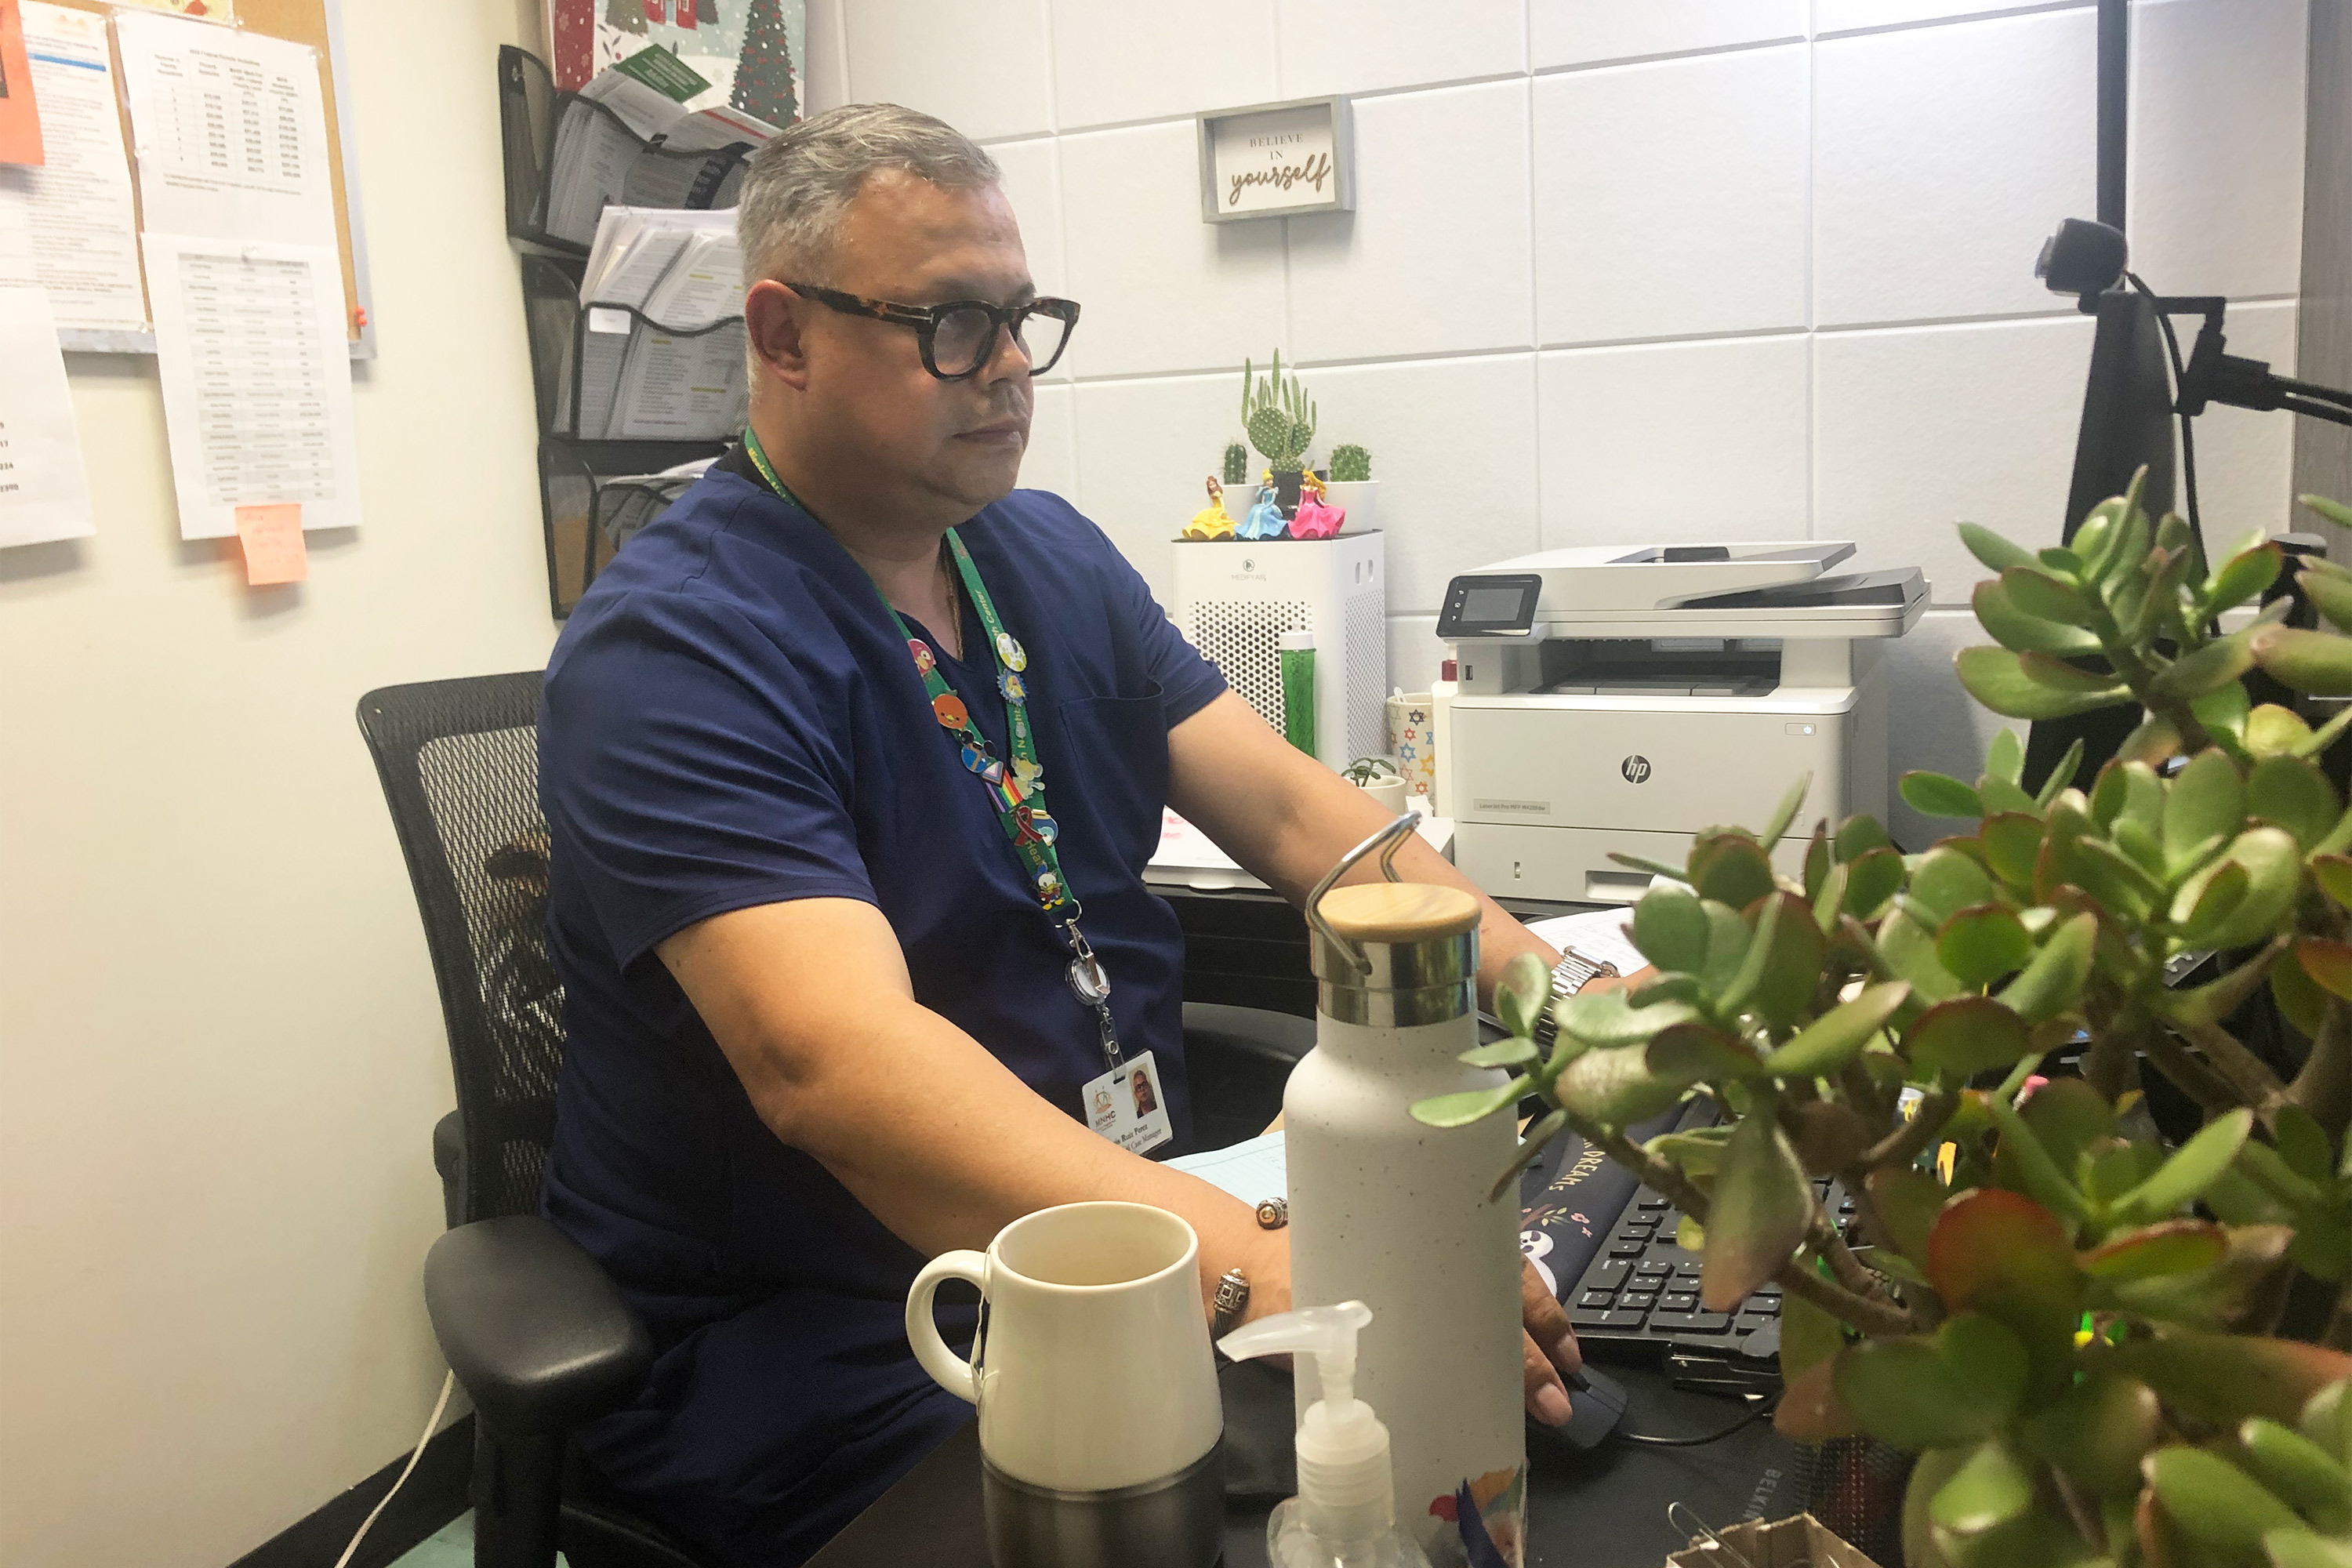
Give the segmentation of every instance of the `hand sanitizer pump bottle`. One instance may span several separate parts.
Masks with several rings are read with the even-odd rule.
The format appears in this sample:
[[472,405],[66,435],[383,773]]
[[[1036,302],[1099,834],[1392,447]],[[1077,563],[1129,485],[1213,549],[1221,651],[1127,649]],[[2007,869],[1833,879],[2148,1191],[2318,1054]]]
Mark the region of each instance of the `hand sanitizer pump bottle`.
[[[1442,1131],[1413,1120],[1411,1106],[1432,1096],[1497,1086],[1497,1071],[1464,1066],[1456,1058],[1475,1046],[1478,901],[1459,889],[1399,882],[1390,860],[1415,820],[1408,813],[1356,848],[1318,886],[1306,903],[1318,995],[1317,1047],[1295,1068],[1285,1094],[1293,1300],[1309,1303],[1363,1301],[1376,1315],[1357,1356],[1352,1393],[1381,1412],[1392,1436],[1394,1487],[1402,1522],[1438,1565],[1520,1563],[1526,1505],[1517,1205],[1486,1196],[1513,1157],[1517,1140],[1507,1115]],[[1297,1365],[1297,1404],[1301,1418],[1324,1396],[1314,1367]],[[1338,888],[1339,876],[1377,849],[1385,880]]]
[[1372,1312],[1360,1301],[1349,1301],[1268,1317],[1236,1331],[1219,1341],[1219,1348],[1234,1361],[1276,1353],[1312,1354],[1324,1396],[1307,1409],[1295,1436],[1299,1494],[1275,1509],[1267,1528],[1269,1563],[1276,1568],[1431,1568],[1428,1558],[1412,1534],[1396,1526],[1389,1433],[1370,1405],[1352,1395],[1358,1331],[1371,1321]]

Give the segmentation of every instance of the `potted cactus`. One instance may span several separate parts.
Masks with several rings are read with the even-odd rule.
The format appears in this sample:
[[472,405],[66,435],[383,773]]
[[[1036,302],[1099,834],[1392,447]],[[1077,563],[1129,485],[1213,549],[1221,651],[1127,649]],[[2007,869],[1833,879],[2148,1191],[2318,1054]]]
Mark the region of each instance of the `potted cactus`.
[[1377,527],[1377,503],[1378,483],[1371,476],[1371,454],[1363,446],[1345,442],[1332,447],[1328,458],[1328,488],[1329,504],[1346,510],[1349,530],[1364,531]]
[[1225,446],[1221,465],[1221,479],[1227,508],[1237,522],[1244,516],[1248,508],[1255,503],[1259,485],[1251,476],[1248,448],[1241,442],[1234,441]]
[[1252,446],[1264,457],[1272,472],[1276,501],[1286,519],[1297,512],[1304,458],[1316,433],[1317,409],[1294,374],[1285,377],[1276,351],[1268,376],[1254,376],[1254,362],[1245,361],[1242,409],[1242,424]]
[[[1658,972],[1635,989],[1565,999],[1548,1053],[1530,1039],[1549,978],[1532,957],[1514,965],[1497,1004],[1516,1037],[1464,1058],[1512,1074],[1491,1089],[1423,1102],[1415,1116],[1444,1127],[1539,1101],[1520,1160],[1566,1127],[1636,1171],[1681,1212],[1681,1243],[1703,1254],[1703,1307],[1733,1312],[1767,1280],[1782,1288],[1780,1430],[1813,1441],[1864,1433],[1916,1453],[1901,1527],[1910,1568],[2075,1564],[2344,1568],[2352,1552],[2352,812],[2315,760],[2352,721],[2352,708],[2315,728],[2290,707],[2251,699],[2242,679],[2258,669],[2292,693],[2352,694],[2352,570],[2306,563],[2294,584],[2329,626],[2286,625],[2294,597],[2273,595],[2249,626],[2221,636],[2216,617],[2266,595],[2284,569],[2280,546],[2256,532],[2206,568],[2179,517],[2146,518],[2135,489],[2092,512],[2069,547],[2031,552],[1972,526],[1964,540],[1991,572],[1973,602],[1991,645],[1957,656],[1962,685],[1998,714],[2035,721],[2130,703],[2142,720],[2116,759],[2078,779],[2079,749],[2030,789],[2014,732],[1998,735],[1977,781],[1909,773],[1901,793],[1953,835],[1907,856],[1867,816],[1818,825],[1799,877],[1778,872],[1765,851],[1802,808],[1801,779],[1764,830],[1706,829],[1676,867],[1619,859],[1672,876],[1633,908],[1629,934]],[[1721,1119],[1636,1143],[1627,1128],[1688,1098],[1710,1102]],[[2167,984],[2168,963],[2210,951],[2219,973],[2187,988]],[[1843,1226],[1815,1196],[1817,1176],[1841,1182],[1856,1212]],[[2267,1000],[2285,1025],[2269,1044],[2242,1024]],[[2340,523],[2352,510],[2305,498]]]

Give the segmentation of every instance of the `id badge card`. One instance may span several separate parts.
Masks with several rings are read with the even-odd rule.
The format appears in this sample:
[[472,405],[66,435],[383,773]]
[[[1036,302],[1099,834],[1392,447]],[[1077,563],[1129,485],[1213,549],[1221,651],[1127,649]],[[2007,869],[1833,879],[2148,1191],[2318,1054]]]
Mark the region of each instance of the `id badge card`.
[[1147,1050],[1130,1058],[1121,1066],[1088,1082],[1082,1090],[1087,1121],[1094,1131],[1130,1152],[1142,1155],[1172,1140],[1172,1131],[1152,1052]]

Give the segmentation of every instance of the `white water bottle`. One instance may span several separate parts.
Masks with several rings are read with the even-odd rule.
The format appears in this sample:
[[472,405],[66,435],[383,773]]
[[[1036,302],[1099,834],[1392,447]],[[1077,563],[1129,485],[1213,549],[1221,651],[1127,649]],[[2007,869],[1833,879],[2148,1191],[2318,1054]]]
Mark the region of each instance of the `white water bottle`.
[[[1521,1561],[1526,1494],[1517,1205],[1486,1197],[1516,1151],[1512,1120],[1505,1114],[1444,1131],[1414,1121],[1410,1107],[1434,1095],[1498,1086],[1501,1075],[1455,1059],[1477,1044],[1475,1003],[1479,904],[1462,889],[1391,881],[1333,888],[1339,874],[1376,847],[1390,878],[1389,855],[1414,821],[1409,813],[1346,858],[1307,900],[1312,963],[1318,981],[1318,1044],[1289,1077],[1285,1101],[1293,1301],[1302,1308],[1360,1300],[1375,1315],[1360,1340],[1354,1394],[1380,1412],[1391,1436],[1397,1522],[1418,1537],[1434,1564]],[[1299,1417],[1323,1397],[1315,1368],[1303,1358],[1295,1369]]]

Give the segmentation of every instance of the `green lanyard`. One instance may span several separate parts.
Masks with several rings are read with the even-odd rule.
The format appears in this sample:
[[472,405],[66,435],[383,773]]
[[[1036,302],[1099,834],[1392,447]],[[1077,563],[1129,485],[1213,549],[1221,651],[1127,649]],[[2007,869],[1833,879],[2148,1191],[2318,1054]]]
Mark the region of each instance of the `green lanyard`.
[[[950,527],[944,535],[958,572],[984,626],[1006,708],[1012,763],[1000,760],[939,668],[938,656],[886,599],[884,604],[905,639],[939,723],[958,744],[961,762],[986,787],[1004,834],[1020,858],[1048,920],[1059,928],[1074,956],[1066,976],[1074,993],[1096,1013],[1106,1058],[1115,1069],[1123,1060],[1108,1005],[1110,982],[1076,924],[1084,909],[1063,876],[1055,847],[1059,828],[1046,808],[1043,772],[1026,710],[1026,651],[1003,627],[968,550]],[[779,496],[815,517],[774,471],[754,432],[746,427],[745,448],[763,479]]]

